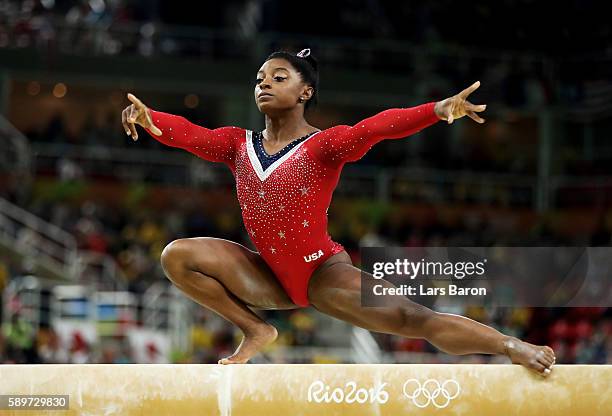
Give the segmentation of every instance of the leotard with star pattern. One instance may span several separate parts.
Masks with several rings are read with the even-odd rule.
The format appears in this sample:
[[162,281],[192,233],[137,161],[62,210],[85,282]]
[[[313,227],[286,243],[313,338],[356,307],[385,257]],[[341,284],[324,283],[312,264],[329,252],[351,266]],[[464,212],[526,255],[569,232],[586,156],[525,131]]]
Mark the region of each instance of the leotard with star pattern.
[[244,225],[253,243],[295,304],[303,307],[308,306],[308,282],[315,269],[329,257],[344,250],[342,245],[333,241],[327,231],[327,212],[344,163],[358,161],[375,144],[385,139],[399,139],[414,134],[438,121],[434,108],[435,102],[414,107],[388,109],[353,125],[340,125],[316,132],[293,141],[275,155],[268,155],[263,148],[261,133],[237,127],[223,127],[211,129],[195,125],[184,118],[150,109],[153,122],[163,133],[160,137],[147,130],[152,137],[167,145],[184,149],[205,160],[225,163],[231,170],[236,182],[237,198],[241,208]]

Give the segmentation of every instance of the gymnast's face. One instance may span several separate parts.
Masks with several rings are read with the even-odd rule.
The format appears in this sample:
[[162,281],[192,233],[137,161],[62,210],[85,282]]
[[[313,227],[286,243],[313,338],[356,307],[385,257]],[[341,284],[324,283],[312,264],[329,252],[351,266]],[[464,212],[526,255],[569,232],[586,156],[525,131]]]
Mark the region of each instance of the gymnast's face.
[[[260,112],[267,114],[271,114],[292,109],[299,105],[303,107],[308,99],[310,99],[314,91],[312,87],[304,83],[301,76],[287,60],[280,58],[274,58],[265,62],[261,67],[257,73],[254,91],[255,100]],[[300,102],[300,98],[304,101]]]

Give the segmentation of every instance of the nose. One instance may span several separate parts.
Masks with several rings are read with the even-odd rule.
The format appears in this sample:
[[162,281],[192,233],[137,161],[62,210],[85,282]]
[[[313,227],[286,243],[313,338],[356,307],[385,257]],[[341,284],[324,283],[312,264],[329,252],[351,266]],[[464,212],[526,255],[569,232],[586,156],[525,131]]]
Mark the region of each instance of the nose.
[[264,77],[260,83],[259,86],[261,90],[268,89],[271,87],[270,83],[267,77]]

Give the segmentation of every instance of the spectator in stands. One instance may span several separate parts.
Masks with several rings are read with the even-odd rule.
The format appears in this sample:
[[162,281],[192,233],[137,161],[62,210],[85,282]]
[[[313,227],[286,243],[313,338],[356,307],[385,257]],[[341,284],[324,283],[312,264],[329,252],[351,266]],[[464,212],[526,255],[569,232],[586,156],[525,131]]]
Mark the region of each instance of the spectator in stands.
[[2,325],[2,334],[6,344],[6,353],[9,361],[15,363],[39,363],[39,358],[36,350],[35,339],[36,335],[34,327],[23,318],[19,312],[15,312],[11,317],[10,321]]

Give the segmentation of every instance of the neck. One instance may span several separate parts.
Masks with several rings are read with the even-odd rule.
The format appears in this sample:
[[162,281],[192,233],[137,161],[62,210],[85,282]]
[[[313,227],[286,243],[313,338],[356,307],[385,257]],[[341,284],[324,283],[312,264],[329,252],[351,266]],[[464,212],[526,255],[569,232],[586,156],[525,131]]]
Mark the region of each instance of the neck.
[[286,113],[270,115],[266,113],[265,120],[266,127],[264,131],[266,140],[271,143],[280,143],[292,140],[308,133],[312,128],[304,118],[302,109],[295,108],[300,111],[291,111]]

